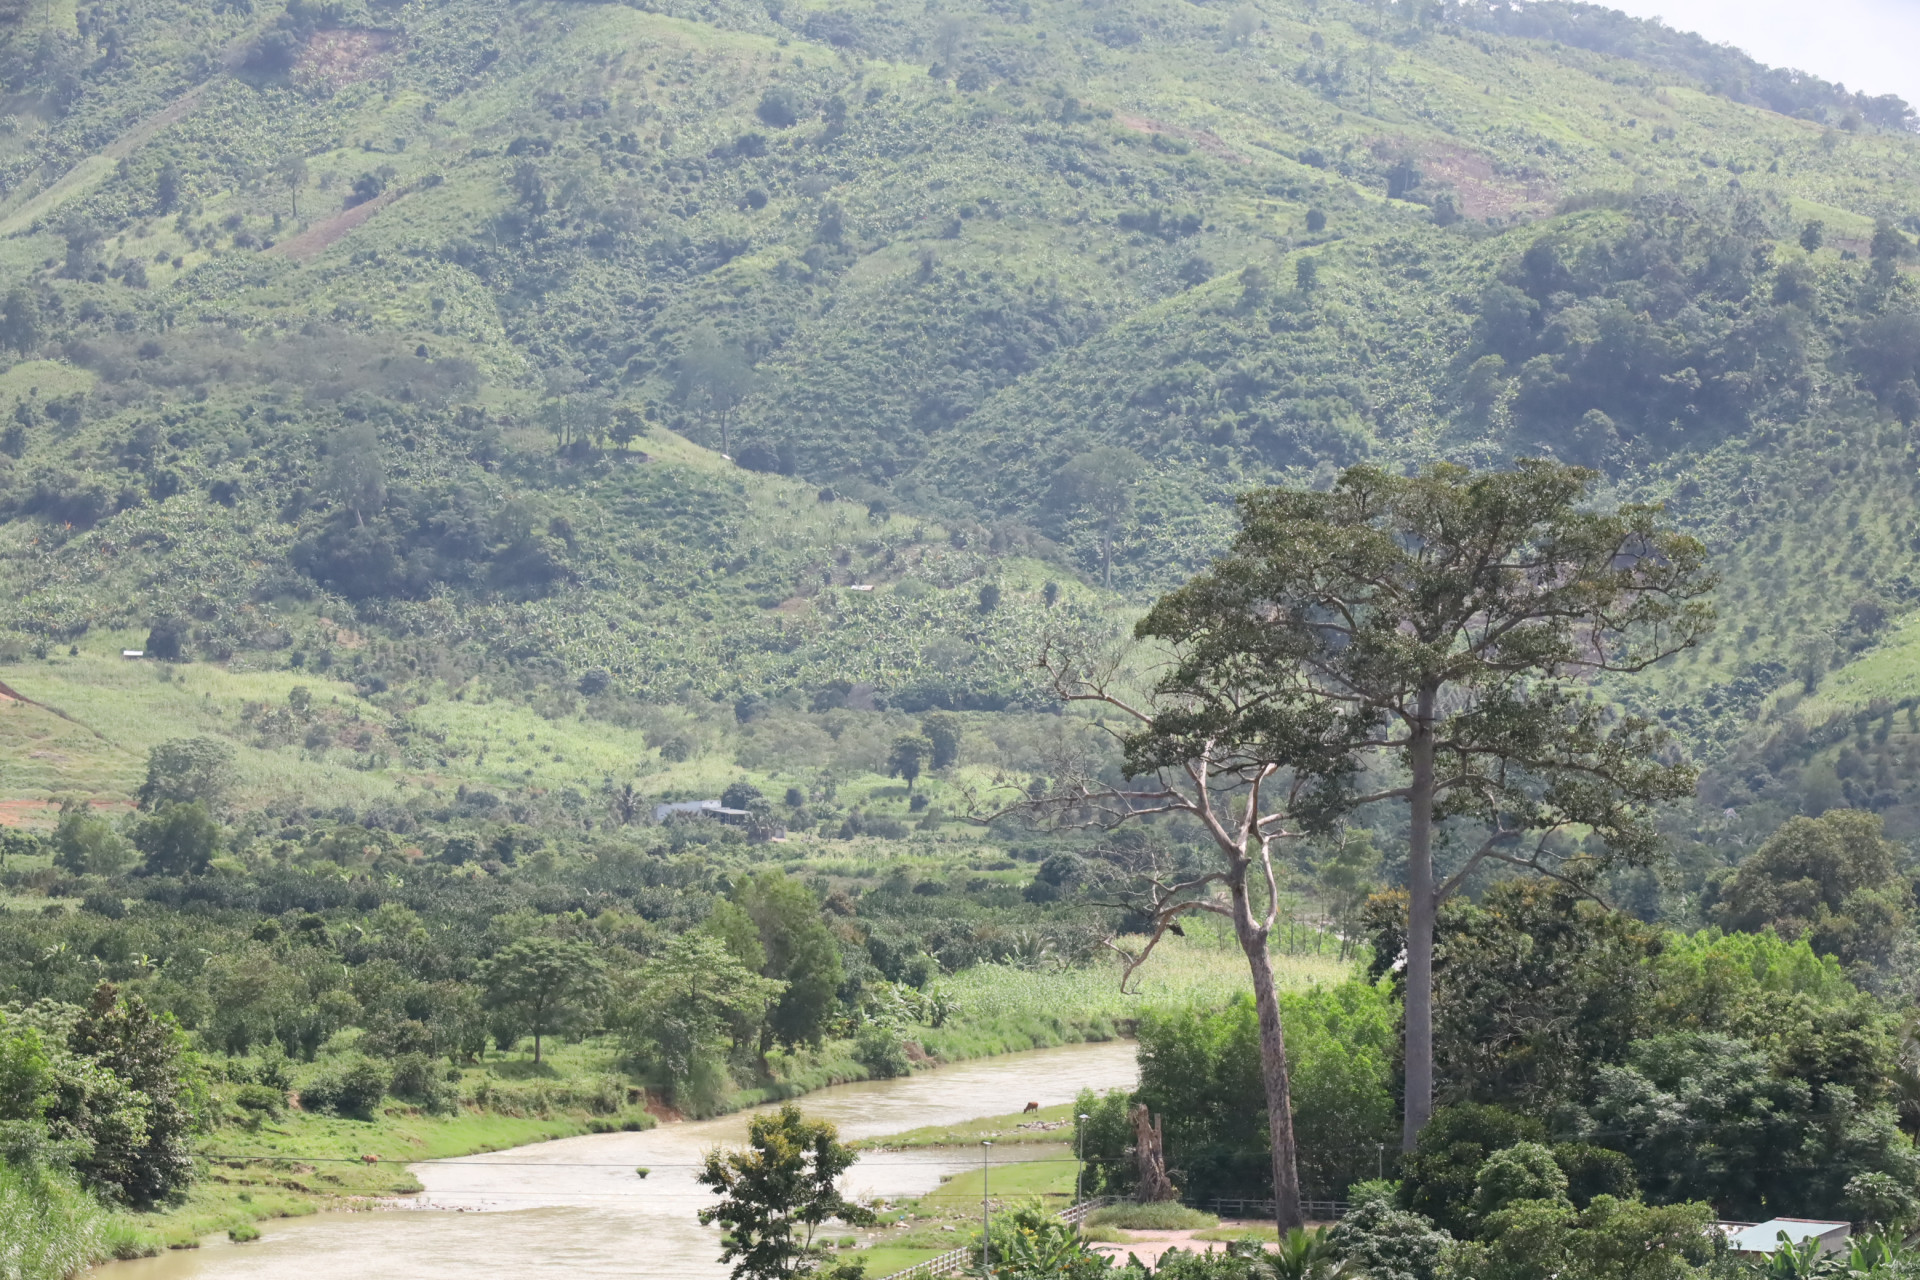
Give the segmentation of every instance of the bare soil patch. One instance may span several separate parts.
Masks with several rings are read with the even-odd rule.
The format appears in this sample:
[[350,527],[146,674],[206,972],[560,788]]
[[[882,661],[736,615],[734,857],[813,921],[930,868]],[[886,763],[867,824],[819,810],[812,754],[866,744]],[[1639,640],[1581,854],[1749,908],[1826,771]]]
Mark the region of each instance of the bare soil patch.
[[[0,827],[51,831],[57,824],[60,806],[57,802],[45,800],[12,799],[0,801]],[[88,802],[96,811],[130,811],[133,806],[127,803],[95,799]]]
[[299,87],[335,89],[384,74],[390,66],[390,55],[399,49],[402,42],[399,33],[367,28],[335,28],[317,31],[309,38],[293,69],[292,78]]
[[1518,214],[1550,211],[1558,193],[1546,182],[1526,182],[1498,173],[1490,159],[1475,151],[1447,144],[1429,144],[1419,158],[1425,185],[1450,187],[1455,191],[1461,215],[1477,219],[1489,217],[1504,218]]
[[320,222],[315,223],[306,230],[265,250],[266,254],[276,254],[300,261],[310,260],[374,216],[381,209],[397,201],[404,193],[398,190],[390,190],[372,200],[350,207]]
[[1135,131],[1177,138],[1191,143],[1205,152],[1239,163],[1248,163],[1248,158],[1233,150],[1211,131],[1188,129],[1144,117],[1124,115],[1114,117],[1123,125]]

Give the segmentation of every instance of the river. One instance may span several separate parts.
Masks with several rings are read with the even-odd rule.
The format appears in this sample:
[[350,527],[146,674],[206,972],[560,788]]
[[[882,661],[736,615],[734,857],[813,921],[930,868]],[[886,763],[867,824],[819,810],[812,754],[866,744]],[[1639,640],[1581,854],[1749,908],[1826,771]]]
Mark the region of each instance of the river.
[[[410,1167],[426,1190],[400,1203],[418,1210],[335,1213],[261,1223],[262,1239],[241,1246],[212,1240],[204,1248],[100,1268],[102,1280],[357,1280],[376,1275],[421,1280],[471,1280],[483,1276],[720,1277],[717,1230],[700,1226],[694,1214],[711,1196],[693,1180],[701,1155],[712,1146],[742,1144],[750,1112],[711,1120],[663,1125],[647,1132],[592,1135]],[[1135,1047],[1130,1041],[1059,1048],[985,1059],[890,1080],[837,1086],[807,1095],[799,1101],[809,1117],[832,1120],[848,1140],[1016,1111],[1030,1101],[1048,1105],[1069,1101],[1081,1090],[1131,1087],[1136,1080]],[[915,1196],[934,1189],[942,1175],[979,1166],[979,1148],[874,1153],[860,1160],[842,1184],[848,1191],[869,1196]],[[644,1181],[634,1173],[642,1164],[652,1171]]]

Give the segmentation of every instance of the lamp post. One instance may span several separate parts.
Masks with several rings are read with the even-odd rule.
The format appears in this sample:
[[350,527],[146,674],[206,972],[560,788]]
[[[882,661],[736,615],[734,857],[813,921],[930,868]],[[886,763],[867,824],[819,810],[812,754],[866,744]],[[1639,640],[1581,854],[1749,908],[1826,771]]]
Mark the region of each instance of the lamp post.
[[988,1196],[988,1157],[992,1142],[984,1139],[981,1144],[983,1149],[983,1181],[982,1204],[983,1226],[982,1251],[982,1277],[990,1276],[990,1222]]
[[1085,1126],[1091,1117],[1086,1114],[1079,1114],[1077,1118],[1076,1131],[1076,1156],[1077,1162],[1075,1203],[1079,1205],[1084,1199],[1084,1148]]

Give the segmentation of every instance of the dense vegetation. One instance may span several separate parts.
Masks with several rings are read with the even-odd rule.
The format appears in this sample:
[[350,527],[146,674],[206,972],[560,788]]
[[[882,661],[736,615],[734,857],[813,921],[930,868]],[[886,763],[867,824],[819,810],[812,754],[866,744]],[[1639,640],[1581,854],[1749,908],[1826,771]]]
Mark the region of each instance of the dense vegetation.
[[[1417,1151],[1349,1231],[1348,1254],[1406,1275],[1444,1227],[1476,1276],[1527,1274],[1547,1245],[1580,1258],[1684,1228],[1699,1211],[1837,1213],[1895,1226],[1912,1173],[1913,842],[1920,837],[1920,548],[1912,433],[1920,417],[1920,153],[1910,109],[1586,5],[1323,0],[875,3],[57,0],[0,11],[0,995],[7,1221],[65,1224],[72,1251],[18,1263],[45,1274],[294,1205],[262,1182],[245,1212],[186,1177],[196,1134],[271,1153],[347,1122],[457,1148],[715,1110],[934,1060],[1141,1029],[1148,1100],[1190,1193],[1259,1193],[1262,1132],[1228,1122],[1257,1078],[1241,958],[1204,927],[1147,970],[1149,1000],[1114,995],[1099,941],[1150,924],[1111,891],[1142,863],[1190,864],[1205,843],[1177,821],[1100,837],[955,821],[1122,769],[1096,713],[1062,712],[1032,663],[1046,640],[1102,638],[1228,547],[1235,495],[1265,483],[1326,490],[1342,466],[1553,457],[1599,469],[1603,501],[1660,500],[1720,573],[1718,633],[1601,695],[1661,723],[1704,770],[1697,796],[1657,815],[1669,859],[1580,881],[1619,912],[1480,872],[1440,922],[1435,1133],[1485,1127],[1481,1153]],[[1307,1186],[1330,1196],[1383,1171],[1402,1078],[1393,899],[1368,896],[1403,880],[1406,817],[1369,811],[1292,849],[1277,947],[1300,953],[1285,1001]],[[1103,1174],[1124,1180],[1124,1118],[1103,1102]],[[743,816],[654,821],[653,805],[711,799]],[[314,1193],[390,1192],[392,1177],[357,1169]],[[1376,982],[1341,982],[1357,953]]]

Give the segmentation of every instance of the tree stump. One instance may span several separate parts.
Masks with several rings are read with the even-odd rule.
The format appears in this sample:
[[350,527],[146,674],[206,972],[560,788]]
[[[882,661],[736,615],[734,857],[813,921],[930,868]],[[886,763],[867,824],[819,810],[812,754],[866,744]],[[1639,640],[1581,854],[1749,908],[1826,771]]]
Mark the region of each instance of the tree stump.
[[1135,1129],[1138,1166],[1138,1180],[1134,1198],[1141,1203],[1163,1202],[1177,1199],[1178,1193],[1166,1173],[1162,1144],[1161,1122],[1152,1116],[1145,1104],[1136,1103],[1131,1112],[1130,1119]]

